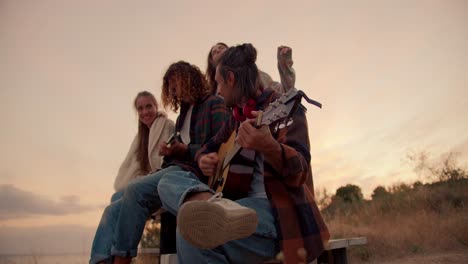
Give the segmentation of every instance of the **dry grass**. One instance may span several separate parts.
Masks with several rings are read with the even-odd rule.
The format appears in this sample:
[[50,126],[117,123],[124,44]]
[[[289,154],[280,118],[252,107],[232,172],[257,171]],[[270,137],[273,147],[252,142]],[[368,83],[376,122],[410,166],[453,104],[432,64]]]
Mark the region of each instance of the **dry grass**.
[[436,253],[460,250],[468,251],[468,180],[459,180],[461,181],[440,183],[422,186],[415,188],[396,188],[396,192],[392,192],[386,197],[371,201],[362,202],[358,205],[354,204],[348,208],[342,207],[331,214],[324,213],[325,218],[333,237],[338,238],[343,237],[364,236],[368,237],[368,245],[360,247],[350,248],[351,263],[360,263],[364,261],[386,260],[399,258],[410,255]]

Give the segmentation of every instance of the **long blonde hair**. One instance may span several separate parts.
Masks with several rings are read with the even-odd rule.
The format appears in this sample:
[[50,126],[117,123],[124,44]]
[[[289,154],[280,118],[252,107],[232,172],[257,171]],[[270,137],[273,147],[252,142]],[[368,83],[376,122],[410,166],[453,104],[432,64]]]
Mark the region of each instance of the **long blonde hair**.
[[[149,173],[151,170],[150,162],[149,161],[148,152],[149,138],[150,128],[140,120],[138,120],[138,144],[136,152],[137,161],[139,162],[142,173]],[[147,91],[143,91],[138,93],[134,100],[134,106],[136,110],[136,106],[137,100],[141,97],[146,97],[150,98],[153,104],[155,105],[156,109],[158,109],[158,104],[156,99],[154,95]]]

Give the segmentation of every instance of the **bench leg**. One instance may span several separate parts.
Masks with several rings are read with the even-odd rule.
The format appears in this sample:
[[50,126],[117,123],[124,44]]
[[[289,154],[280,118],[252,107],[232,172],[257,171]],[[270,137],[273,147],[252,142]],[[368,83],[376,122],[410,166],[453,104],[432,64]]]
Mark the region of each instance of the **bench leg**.
[[325,251],[321,254],[317,260],[317,264],[347,264],[347,253],[346,248],[339,248],[337,249],[329,250]]
[[160,253],[161,255],[166,254],[172,254],[177,252],[176,247],[176,216],[175,216],[168,212],[165,212],[161,214],[161,218],[160,241]]
[[336,249],[332,250],[333,260],[335,261],[332,263],[337,264],[347,264],[347,249],[345,248],[338,248],[340,249]]

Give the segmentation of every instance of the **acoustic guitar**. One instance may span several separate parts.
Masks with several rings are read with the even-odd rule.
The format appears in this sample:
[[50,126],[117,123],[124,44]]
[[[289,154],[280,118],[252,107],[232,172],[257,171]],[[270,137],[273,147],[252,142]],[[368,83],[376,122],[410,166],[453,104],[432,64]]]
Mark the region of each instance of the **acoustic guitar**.
[[[262,111],[260,111],[256,119],[255,125],[257,128],[264,125],[278,125],[278,128],[282,128],[291,124],[292,122],[291,116],[292,117],[300,103],[303,96],[307,99],[308,102],[321,107],[321,104],[306,97],[304,93],[295,89],[291,89],[290,91],[284,94],[279,98],[270,104]],[[242,147],[235,141],[236,135],[236,131],[233,131],[229,139],[221,145],[218,154],[219,161],[217,167],[216,174],[209,178],[208,184],[211,189],[221,193],[227,185],[229,189],[234,189],[237,187],[230,184],[230,183],[235,181],[229,181],[228,175],[230,164],[235,155],[241,151]]]

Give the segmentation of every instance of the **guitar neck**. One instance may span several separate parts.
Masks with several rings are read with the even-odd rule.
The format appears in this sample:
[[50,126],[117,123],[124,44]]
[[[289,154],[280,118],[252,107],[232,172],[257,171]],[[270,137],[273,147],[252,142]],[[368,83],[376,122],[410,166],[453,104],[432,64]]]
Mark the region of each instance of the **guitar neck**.
[[231,161],[237,153],[239,153],[242,148],[236,141],[234,144],[234,145],[231,150],[227,153],[225,158],[223,162],[223,166],[222,168],[224,169],[229,165]]

